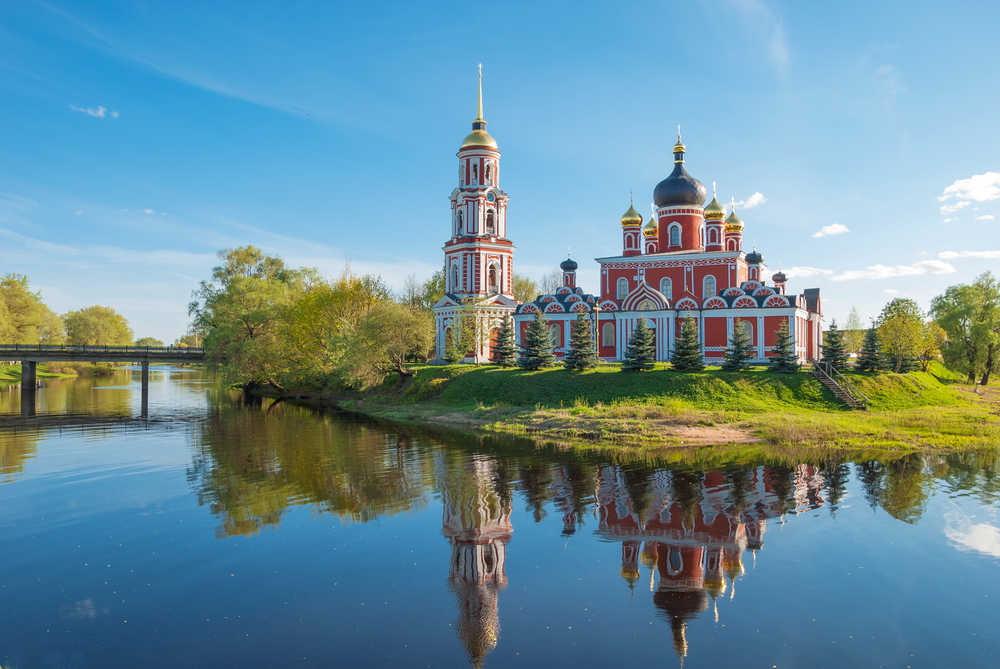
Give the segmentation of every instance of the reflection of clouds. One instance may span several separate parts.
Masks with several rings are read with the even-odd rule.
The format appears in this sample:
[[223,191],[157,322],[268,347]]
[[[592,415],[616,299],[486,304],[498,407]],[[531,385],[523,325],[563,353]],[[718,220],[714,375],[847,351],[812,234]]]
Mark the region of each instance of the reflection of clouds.
[[984,523],[977,523],[971,522],[976,516],[967,516],[955,509],[945,515],[946,524],[945,529],[945,535],[953,546],[964,551],[972,551],[1000,558],[1000,528]]
[[91,619],[97,616],[96,608],[92,598],[88,598],[71,605],[60,607],[59,614],[60,618],[79,619]]

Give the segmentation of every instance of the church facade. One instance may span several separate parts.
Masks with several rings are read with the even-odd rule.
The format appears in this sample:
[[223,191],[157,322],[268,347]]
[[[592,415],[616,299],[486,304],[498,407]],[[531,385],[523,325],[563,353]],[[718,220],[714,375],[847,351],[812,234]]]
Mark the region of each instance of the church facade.
[[632,205],[621,218],[622,254],[598,259],[601,280],[597,294],[586,294],[576,283],[577,262],[569,258],[560,264],[564,284],[553,293],[522,304],[513,295],[513,246],[507,235],[507,194],[499,189],[500,157],[495,140],[485,131],[480,74],[478,115],[459,151],[459,184],[451,196],[452,237],[445,243],[446,294],[434,307],[437,326],[437,356],[442,358],[458,319],[473,319],[478,335],[466,361],[487,362],[497,331],[506,318],[513,316],[519,341],[539,310],[547,318],[556,356],[562,358],[568,349],[572,322],[583,312],[591,321],[601,360],[621,361],[633,330],[641,320],[655,331],[657,361],[669,360],[684,319],[695,318],[706,364],[720,364],[733,332],[740,327],[750,338],[757,363],[766,363],[782,323],[787,325],[800,361],[820,358],[822,312],[818,287],[796,294],[787,291],[787,277],[780,271],[770,277],[762,255],[754,248],[748,254],[743,247],[744,224],[733,207],[728,213],[714,195],[706,206],[707,188],[685,169],[686,148],[679,137],[673,148],[674,170],[653,189],[655,213],[646,224]]

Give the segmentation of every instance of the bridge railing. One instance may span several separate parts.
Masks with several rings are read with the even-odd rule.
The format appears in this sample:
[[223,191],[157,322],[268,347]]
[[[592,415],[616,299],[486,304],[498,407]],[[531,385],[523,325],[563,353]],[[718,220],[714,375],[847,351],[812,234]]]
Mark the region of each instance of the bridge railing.
[[65,353],[69,354],[92,353],[123,354],[143,354],[154,353],[158,354],[205,355],[205,348],[167,346],[163,347],[137,346],[109,346],[85,345],[81,346],[53,345],[0,344],[0,352],[29,353]]

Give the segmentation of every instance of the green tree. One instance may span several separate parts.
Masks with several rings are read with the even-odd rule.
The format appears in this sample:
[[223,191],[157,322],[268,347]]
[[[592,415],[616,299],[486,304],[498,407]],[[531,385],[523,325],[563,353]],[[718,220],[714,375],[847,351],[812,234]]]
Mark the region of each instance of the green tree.
[[831,323],[829,330],[824,333],[824,342],[822,348],[822,353],[821,362],[830,364],[835,369],[841,372],[846,371],[849,367],[848,357],[845,351],[844,338],[843,333],[838,330],[835,318]]
[[943,356],[946,364],[953,370],[966,374],[969,383],[975,383],[978,374],[983,384],[988,383],[990,375],[1000,366],[1000,283],[988,272],[977,277],[972,284],[949,287],[943,294],[934,298],[931,303],[931,315],[947,333],[948,345],[943,348]]
[[529,277],[516,273],[513,275],[513,289],[514,300],[524,303],[532,302],[538,297],[539,293],[538,285]]
[[647,371],[652,370],[655,365],[655,331],[647,326],[646,319],[640,318],[636,326],[629,337],[621,367],[624,372]]
[[737,322],[730,337],[729,346],[726,350],[723,362],[721,366],[723,370],[739,372],[750,368],[749,362],[754,356],[751,348],[752,344],[749,336],[745,329]]
[[513,367],[517,365],[518,357],[518,350],[515,335],[514,323],[512,318],[506,318],[498,333],[496,342],[493,348],[492,353],[491,362],[503,368]]
[[859,352],[863,343],[865,333],[866,332],[857,309],[852,307],[847,320],[845,328],[843,332],[845,350],[849,353],[855,353]]
[[424,307],[429,309],[441,299],[445,294],[445,275],[443,269],[439,269],[433,273],[429,279],[422,284],[422,302]]
[[877,328],[873,325],[866,332],[861,351],[858,358],[857,367],[858,371],[875,372],[885,369],[885,361],[882,354]]
[[675,347],[671,361],[673,369],[682,372],[700,372],[705,368],[705,364],[697,328],[696,320],[688,313],[682,322],[680,335],[676,342]]
[[470,352],[475,352],[478,340],[478,322],[474,307],[470,304],[466,304],[459,308],[452,320],[447,335],[444,358],[448,364],[459,364],[467,357]]
[[40,331],[52,327],[52,312],[42,303],[40,293],[31,290],[29,278],[19,274],[9,274],[0,279],[0,301],[3,305],[0,309],[0,334],[4,334],[2,343],[33,344],[41,343]]
[[82,345],[91,346],[127,346],[132,344],[134,335],[126,319],[112,308],[96,305],[65,314],[63,318],[69,344],[78,346]]
[[412,357],[426,357],[433,345],[434,335],[434,323],[432,315],[422,308],[415,308],[385,300],[368,311],[350,338],[350,343],[340,373],[350,386],[362,389],[370,388],[382,382],[389,373],[397,373],[402,377],[412,376],[415,372],[405,367],[406,361]]
[[878,322],[878,332],[883,352],[891,359],[893,371],[898,373],[908,371],[916,356],[921,339],[924,321],[922,312],[916,302],[908,298],[894,298],[883,309]]
[[799,363],[794,351],[794,341],[789,330],[787,320],[783,320],[779,328],[776,333],[776,342],[772,350],[774,354],[769,360],[769,370],[773,372],[784,373],[794,373],[799,371]]
[[152,337],[144,337],[136,340],[134,345],[138,347],[163,347],[166,345],[162,341]]
[[39,324],[37,328],[37,333],[38,343],[44,345],[55,346],[64,344],[66,336],[64,321],[56,314],[49,309],[46,305],[42,304]]
[[569,344],[569,348],[565,356],[565,365],[567,369],[583,371],[597,367],[597,359],[591,329],[591,321],[584,312],[579,312],[575,321],[573,322]]
[[525,333],[518,363],[519,367],[526,370],[535,370],[553,366],[555,359],[552,349],[552,342],[547,320],[540,310],[535,313],[535,318],[529,325]]
[[928,371],[930,363],[941,358],[941,350],[946,346],[947,340],[947,334],[936,321],[929,321],[924,323],[921,331],[921,335],[917,351],[920,362],[921,371],[926,372]]

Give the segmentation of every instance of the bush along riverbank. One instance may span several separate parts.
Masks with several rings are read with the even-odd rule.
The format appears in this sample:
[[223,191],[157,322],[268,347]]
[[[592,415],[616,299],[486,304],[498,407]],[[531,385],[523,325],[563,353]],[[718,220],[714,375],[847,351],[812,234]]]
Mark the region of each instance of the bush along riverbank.
[[942,366],[934,364],[927,373],[852,373],[847,376],[870,401],[868,412],[852,411],[840,402],[809,373],[777,374],[761,370],[741,373],[712,370],[690,374],[661,369],[642,373],[625,373],[611,365],[580,373],[557,368],[531,372],[465,365],[413,367],[414,375],[401,380],[396,377],[363,395],[344,390],[329,399],[339,407],[389,419],[431,423],[568,442],[583,446],[612,445],[629,448],[670,448],[685,445],[743,443],[847,449],[913,450],[931,448],[975,448],[1000,446],[1000,393],[992,386],[977,394]]

